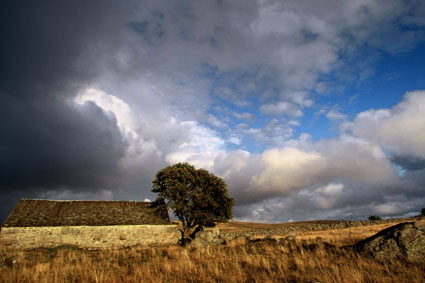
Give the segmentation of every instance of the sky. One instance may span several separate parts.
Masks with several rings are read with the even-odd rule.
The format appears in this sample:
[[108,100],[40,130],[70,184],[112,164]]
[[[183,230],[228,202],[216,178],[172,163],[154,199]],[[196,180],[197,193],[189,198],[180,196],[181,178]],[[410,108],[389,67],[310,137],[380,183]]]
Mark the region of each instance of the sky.
[[40,1],[6,0],[0,2],[0,184],[0,219],[4,220],[20,198],[104,200],[155,200],[151,183],[158,170],[181,161],[209,170],[226,181],[230,195],[235,198],[234,218],[241,221],[281,222],[320,219],[364,219],[371,215],[386,217],[418,215],[425,202],[425,3],[421,0],[250,0],[162,1],[110,0]]

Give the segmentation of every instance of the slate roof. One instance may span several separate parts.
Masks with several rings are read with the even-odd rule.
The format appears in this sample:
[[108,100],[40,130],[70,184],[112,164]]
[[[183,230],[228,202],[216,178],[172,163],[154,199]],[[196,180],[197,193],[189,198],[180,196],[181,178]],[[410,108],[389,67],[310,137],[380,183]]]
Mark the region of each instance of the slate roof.
[[21,199],[3,223],[2,227],[32,227],[55,226],[93,226],[116,225],[143,225],[148,224],[153,225],[170,224],[170,220],[168,214],[165,204],[154,207],[151,202],[129,201],[96,201],[54,200]]

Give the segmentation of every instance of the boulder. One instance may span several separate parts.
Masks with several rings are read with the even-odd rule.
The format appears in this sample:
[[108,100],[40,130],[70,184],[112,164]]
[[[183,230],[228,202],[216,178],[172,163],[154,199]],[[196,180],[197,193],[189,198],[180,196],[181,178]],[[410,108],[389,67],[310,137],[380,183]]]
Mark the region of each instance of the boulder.
[[383,230],[372,236],[355,244],[354,249],[362,255],[368,255],[381,260],[402,259],[409,261],[425,261],[425,223],[413,222],[404,222]]
[[194,245],[202,246],[214,244],[220,244],[224,243],[224,238],[220,237],[220,232],[218,226],[213,226],[215,227],[203,227],[202,231],[198,232],[198,233],[195,238],[192,242],[191,244]]

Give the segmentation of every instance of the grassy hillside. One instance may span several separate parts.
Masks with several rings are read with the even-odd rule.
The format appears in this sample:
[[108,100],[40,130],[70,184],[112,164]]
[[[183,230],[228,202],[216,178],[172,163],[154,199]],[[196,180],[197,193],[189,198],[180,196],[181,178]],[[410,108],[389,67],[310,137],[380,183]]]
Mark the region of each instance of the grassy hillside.
[[[247,239],[243,237],[228,242],[227,245],[183,248],[177,246],[159,247],[136,247],[111,250],[84,250],[73,247],[45,248],[18,251],[8,249],[0,243],[0,282],[218,282],[424,282],[425,274],[425,263],[407,263],[396,261],[382,263],[370,258],[363,258],[344,246],[365,238],[393,224],[383,224],[322,231],[303,231],[296,233],[295,240],[273,240],[273,238],[283,238],[288,235],[275,235],[262,240]],[[222,230],[243,231],[247,229],[270,229],[271,225],[290,225],[285,224],[229,223],[221,226]],[[335,247],[322,242],[324,242],[334,243]]]

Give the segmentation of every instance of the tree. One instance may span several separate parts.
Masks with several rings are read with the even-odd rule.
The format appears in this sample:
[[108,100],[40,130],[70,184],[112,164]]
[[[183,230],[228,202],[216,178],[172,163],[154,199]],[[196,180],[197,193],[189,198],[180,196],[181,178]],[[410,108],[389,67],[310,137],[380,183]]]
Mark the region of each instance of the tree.
[[372,221],[381,220],[381,217],[374,215],[373,215],[368,218],[368,219]]
[[421,212],[421,216],[424,217],[425,217],[425,208],[422,208]]
[[155,202],[165,202],[167,206],[176,216],[182,223],[181,235],[180,244],[185,245],[189,243],[195,238],[196,234],[206,226],[213,226],[215,222],[225,222],[232,218],[232,207],[234,204],[234,199],[229,196],[226,184],[222,179],[214,175],[203,169],[197,169],[193,166],[187,163],[179,163],[159,170],[154,178],[152,192],[158,193]]

